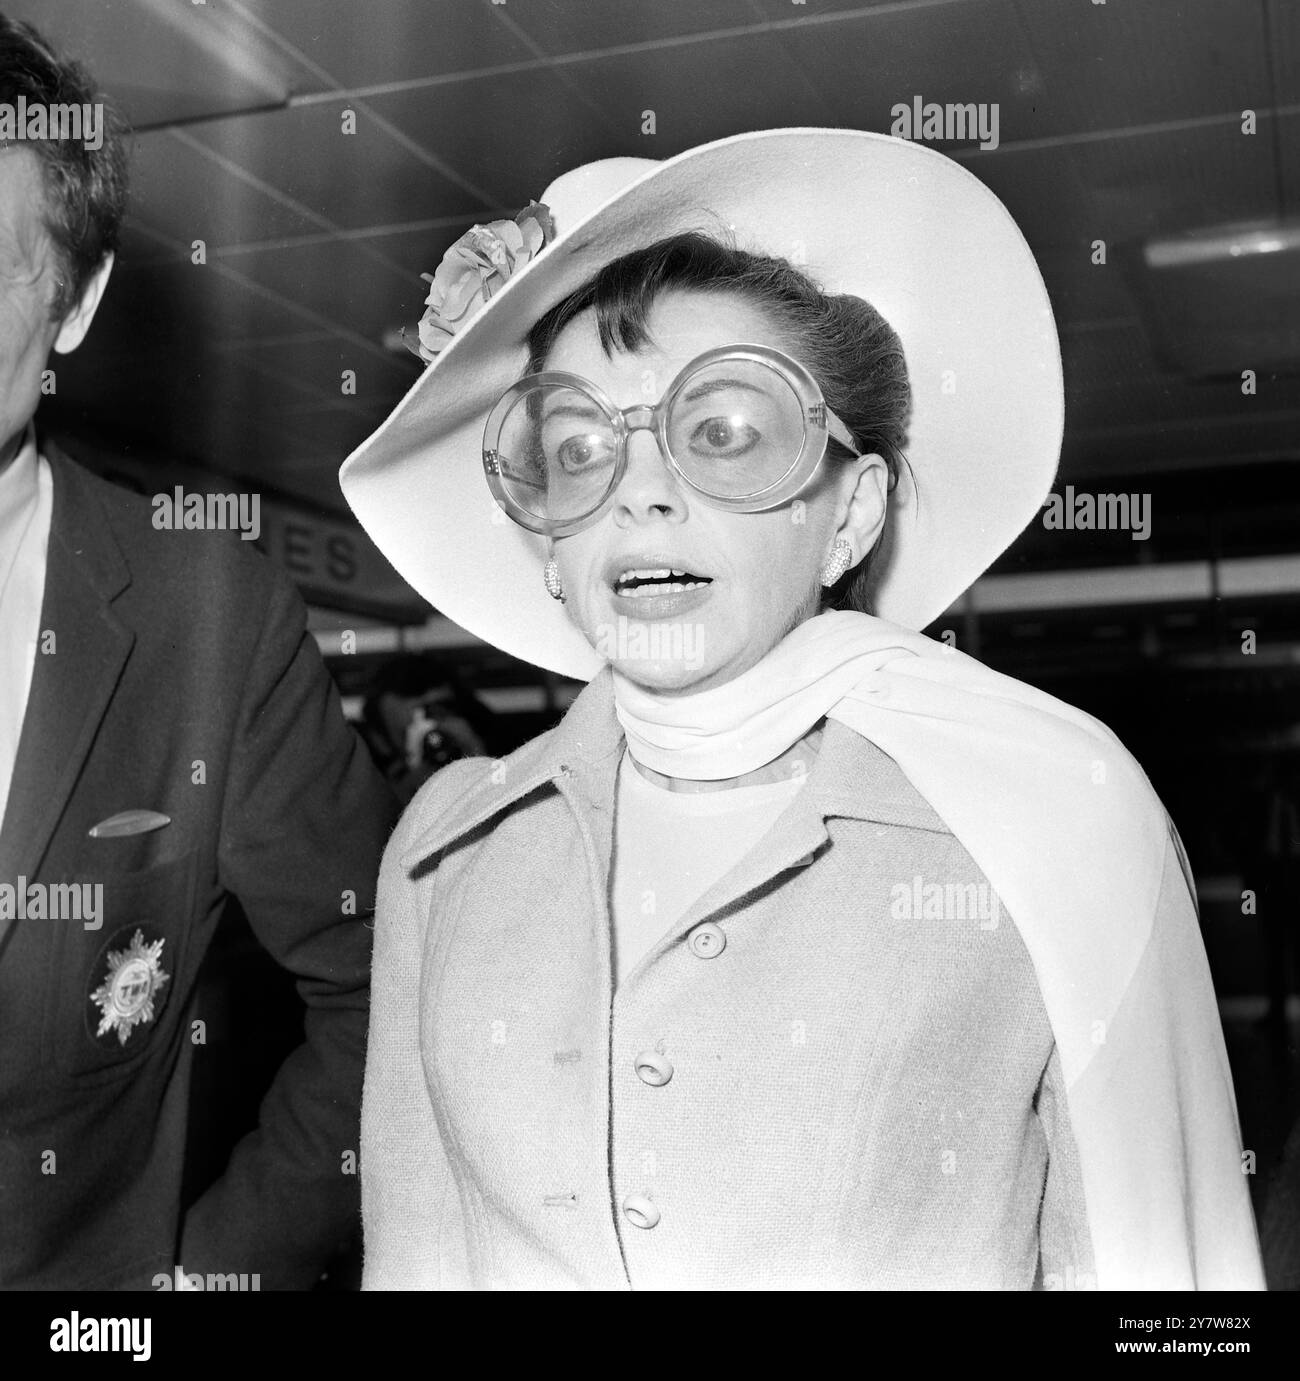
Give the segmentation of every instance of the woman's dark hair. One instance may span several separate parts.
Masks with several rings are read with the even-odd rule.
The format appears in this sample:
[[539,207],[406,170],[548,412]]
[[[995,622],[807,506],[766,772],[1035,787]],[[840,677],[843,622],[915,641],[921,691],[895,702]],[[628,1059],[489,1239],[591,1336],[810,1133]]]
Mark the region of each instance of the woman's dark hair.
[[[580,313],[594,308],[600,342],[608,355],[616,346],[632,352],[648,342],[648,312],[659,294],[674,289],[733,293],[767,315],[791,351],[816,379],[831,411],[847,425],[861,453],[879,452],[889,464],[891,490],[897,481],[911,410],[911,392],[901,342],[892,328],[868,302],[854,296],[825,294],[811,278],[786,260],[747,252],[698,231],[676,234],[614,260],[538,320],[528,336],[529,371],[542,370],[560,332]],[[868,556],[822,595],[822,608],[846,608],[868,613]],[[838,459],[850,459],[850,453],[832,439],[828,454]]]
[[26,143],[40,161],[45,191],[44,221],[59,260],[59,288],[50,310],[53,317],[60,320],[79,299],[87,283],[107,255],[116,249],[126,199],[127,175],[122,119],[96,90],[93,78],[83,66],[60,56],[32,25],[0,16],[0,102],[15,107],[24,96],[27,106],[102,106],[103,112],[102,141],[96,149],[86,147],[85,139],[53,138]]

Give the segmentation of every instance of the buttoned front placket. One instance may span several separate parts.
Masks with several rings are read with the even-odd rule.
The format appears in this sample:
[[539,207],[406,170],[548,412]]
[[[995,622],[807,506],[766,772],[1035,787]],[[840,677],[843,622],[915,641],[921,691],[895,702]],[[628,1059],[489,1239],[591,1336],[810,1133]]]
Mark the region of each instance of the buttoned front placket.
[[696,1038],[684,1053],[673,1044],[687,1015],[677,994],[689,991],[693,1010],[725,1009],[743,961],[746,927],[762,923],[752,896],[780,875],[811,864],[828,837],[824,817],[810,779],[761,842],[692,905],[617,988],[611,1006],[610,1060],[611,1182],[625,1264],[632,1288],[672,1287],[683,1283],[683,1264],[709,1251],[708,1226],[693,1212],[688,1223],[678,1190],[687,1185],[697,1203],[703,1166],[664,1162],[659,1146],[663,1124],[696,1109],[701,1098],[700,1063],[710,1058]]

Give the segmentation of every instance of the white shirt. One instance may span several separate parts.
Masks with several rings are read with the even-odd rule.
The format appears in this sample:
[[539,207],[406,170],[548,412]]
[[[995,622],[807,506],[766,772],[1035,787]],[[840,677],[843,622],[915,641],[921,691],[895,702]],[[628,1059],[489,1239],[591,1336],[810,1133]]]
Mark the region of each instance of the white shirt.
[[16,458],[0,473],[0,822],[3,822],[35,663],[45,582],[47,550],[53,506],[53,484],[49,463],[37,453],[34,428],[30,424]]
[[614,856],[610,894],[616,983],[620,985],[655,944],[711,885],[731,870],[768,831],[802,785],[804,775],[759,785],[700,792],[673,792],[644,778],[625,751],[618,773]]

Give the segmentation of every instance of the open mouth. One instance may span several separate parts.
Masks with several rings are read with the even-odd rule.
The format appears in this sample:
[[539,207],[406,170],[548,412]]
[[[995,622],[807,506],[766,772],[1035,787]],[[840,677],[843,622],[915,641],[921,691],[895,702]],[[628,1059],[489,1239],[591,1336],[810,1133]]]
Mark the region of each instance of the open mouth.
[[698,575],[687,570],[671,568],[631,569],[623,571],[613,583],[614,594],[632,597],[642,597],[685,592],[704,587],[711,583],[711,578]]

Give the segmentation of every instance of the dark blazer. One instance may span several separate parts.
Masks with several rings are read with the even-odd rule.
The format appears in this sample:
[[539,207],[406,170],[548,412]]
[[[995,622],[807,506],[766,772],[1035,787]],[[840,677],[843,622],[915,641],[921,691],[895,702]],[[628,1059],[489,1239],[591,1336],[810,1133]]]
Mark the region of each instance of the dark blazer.
[[[190,1273],[259,1273],[262,1288],[309,1288],[359,1212],[355,1159],[367,1020],[373,898],[378,863],[397,808],[341,710],[293,587],[266,558],[230,532],[158,531],[149,501],[103,482],[46,445],[53,473],[53,509],[39,647],[0,843],[0,883],[102,883],[103,910],[99,930],[75,919],[0,919],[0,1287],[143,1287],[178,1262]],[[180,1200],[189,1086],[195,1061],[216,1056],[191,1018],[196,976],[228,899],[234,896],[269,954],[294,975],[306,1008],[306,1040],[283,1064],[261,1108],[259,1128],[238,1144],[225,1172],[181,1221]],[[159,812],[171,822],[142,832],[92,837],[91,827],[130,809]]]

